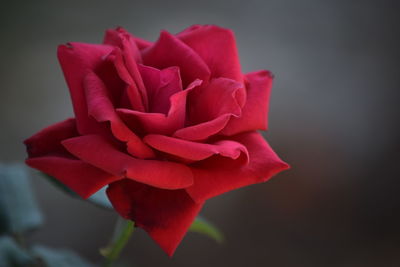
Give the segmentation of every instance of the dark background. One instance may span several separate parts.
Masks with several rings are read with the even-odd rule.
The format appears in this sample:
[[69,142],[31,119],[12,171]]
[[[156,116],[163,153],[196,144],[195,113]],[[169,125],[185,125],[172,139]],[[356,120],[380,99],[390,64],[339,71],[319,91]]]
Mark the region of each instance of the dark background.
[[[398,107],[400,77],[399,72],[399,1],[268,1],[207,0],[195,1],[50,1],[2,1],[0,15],[1,40],[0,81],[0,161],[21,161],[26,157],[22,141],[43,127],[72,115],[68,91],[56,58],[56,45],[70,41],[100,43],[105,29],[120,25],[140,37],[155,40],[161,28],[175,33],[194,23],[222,25],[235,31],[244,72],[261,69],[271,69],[275,75],[270,114],[270,130],[265,136],[281,157],[292,165],[292,169],[263,184],[241,189],[210,200],[202,212],[226,234],[226,242],[220,246],[203,236],[188,233],[172,260],[168,258],[143,231],[138,230],[122,256],[136,266],[345,266],[400,266],[400,232],[399,163],[400,153]],[[92,261],[100,261],[97,249],[107,243],[116,217],[115,213],[98,209],[86,203],[71,199],[56,190],[41,178],[35,177],[34,186],[46,218],[46,227],[32,235],[31,239],[51,246],[72,248]]]

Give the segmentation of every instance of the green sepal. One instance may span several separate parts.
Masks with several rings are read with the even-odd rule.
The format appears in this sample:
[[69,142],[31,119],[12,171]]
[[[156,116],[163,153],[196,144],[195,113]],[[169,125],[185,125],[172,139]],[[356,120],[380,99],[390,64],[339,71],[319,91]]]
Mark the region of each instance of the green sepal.
[[216,226],[209,222],[207,220],[200,216],[198,216],[194,221],[190,227],[189,230],[190,232],[194,232],[202,234],[207,236],[219,243],[222,243],[224,239],[223,234],[218,230]]

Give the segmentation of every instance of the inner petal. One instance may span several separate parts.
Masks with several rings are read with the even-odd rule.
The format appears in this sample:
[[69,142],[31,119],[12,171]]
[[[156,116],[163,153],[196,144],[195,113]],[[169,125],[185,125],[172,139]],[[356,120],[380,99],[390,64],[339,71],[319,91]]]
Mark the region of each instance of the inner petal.
[[174,94],[178,92],[182,91],[182,83],[180,75],[179,68],[175,66],[171,67],[161,70],[151,67],[142,65],[138,65],[140,73],[142,77],[148,96],[149,104],[149,108],[148,112],[155,113],[159,113],[168,114],[170,107],[170,97]]
[[192,161],[196,161],[203,160],[212,156],[213,155],[219,155],[233,159],[237,159],[243,153],[248,157],[248,153],[246,148],[241,143],[229,140],[221,140],[211,144],[195,142],[167,136],[151,134],[144,137],[144,141],[153,148],[171,155],[180,157],[180,158]]
[[127,69],[127,67],[125,64],[122,52],[119,48],[115,48],[112,53],[108,56],[108,60],[112,61],[114,64],[118,74],[122,81],[126,84],[124,93],[120,103],[121,106],[131,106],[134,110],[145,111],[145,105],[142,98],[138,87],[135,81]]
[[186,86],[196,79],[203,80],[206,84],[210,76],[210,71],[208,67],[201,57],[197,53],[184,43],[177,38],[166,31],[162,31],[159,38],[156,43],[142,51],[142,57],[145,65],[152,66],[160,69],[173,66],[177,66],[180,68],[183,82],[183,85]]
[[241,104],[243,96],[242,94],[244,85],[234,80],[225,78],[217,78],[212,80],[209,84],[197,88],[190,93],[189,98],[189,124],[192,125],[199,123],[206,122],[214,119],[225,114],[231,114],[239,117],[241,113]]
[[150,158],[154,156],[152,150],[146,145],[142,141],[139,137],[126,126],[116,113],[113,105],[108,96],[106,88],[101,79],[95,73],[88,73],[84,80],[84,85],[88,109],[88,114],[99,122],[103,122],[110,121],[110,127],[114,137],[121,141],[126,142],[128,152],[132,155],[141,158]]
[[243,81],[235,38],[233,32],[227,29],[212,25],[195,25],[178,34],[177,37],[197,53],[206,63],[210,69],[212,78],[225,77],[241,82]]
[[128,127],[135,132],[140,132],[162,134],[169,135],[173,134],[177,130],[183,128],[185,123],[187,102],[187,95],[196,87],[201,85],[202,81],[197,80],[192,83],[184,90],[182,90],[170,96],[168,101],[169,103],[169,109],[167,114],[159,113],[149,113],[126,109],[118,109],[116,110],[118,114]]

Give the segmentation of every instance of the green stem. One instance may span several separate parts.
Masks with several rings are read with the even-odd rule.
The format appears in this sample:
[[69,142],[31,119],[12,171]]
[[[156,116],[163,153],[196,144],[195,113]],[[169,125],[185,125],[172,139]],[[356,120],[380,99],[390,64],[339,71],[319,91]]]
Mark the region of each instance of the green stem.
[[125,220],[119,218],[116,225],[112,240],[109,245],[105,248],[100,250],[100,252],[105,258],[105,262],[103,266],[106,267],[111,267],[114,261],[117,260],[123,248],[124,248],[135,229],[133,221]]

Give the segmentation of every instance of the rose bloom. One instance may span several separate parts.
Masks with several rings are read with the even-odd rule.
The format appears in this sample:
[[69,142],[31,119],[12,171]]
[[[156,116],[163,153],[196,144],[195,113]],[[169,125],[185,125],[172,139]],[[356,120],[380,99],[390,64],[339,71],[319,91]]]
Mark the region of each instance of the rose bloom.
[[230,30],[210,25],[205,26],[195,25],[175,35],[162,31],[158,40],[154,43],[137,38],[121,28],[106,31],[103,44],[71,43],[59,46],[58,55],[70,92],[75,116],[45,128],[25,141],[29,156],[26,161],[28,165],[54,177],[81,196],[87,198],[106,185],[107,195],[115,210],[123,217],[134,221],[137,226],[145,230],[162,248],[167,254],[172,255],[207,199],[240,187],[265,181],[288,167],[274,152],[257,130],[266,130],[272,75],[267,71],[258,71],[243,75],[241,71],[234,35]]

